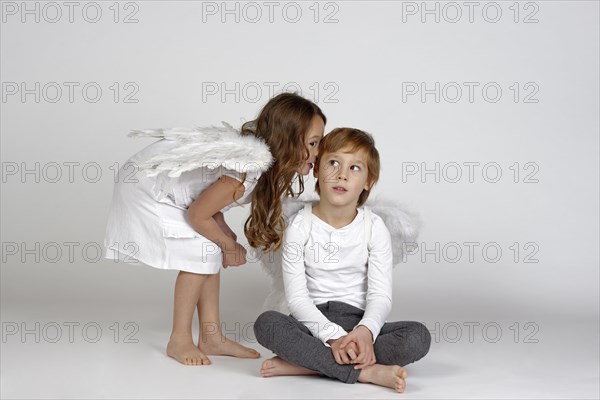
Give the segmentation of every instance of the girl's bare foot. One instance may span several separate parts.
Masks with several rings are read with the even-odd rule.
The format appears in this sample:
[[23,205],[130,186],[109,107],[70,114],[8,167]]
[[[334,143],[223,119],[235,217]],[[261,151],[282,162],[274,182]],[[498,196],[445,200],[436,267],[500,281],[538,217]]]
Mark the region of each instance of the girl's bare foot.
[[397,365],[384,365],[376,364],[362,369],[358,379],[359,382],[367,383],[371,383],[391,388],[401,393],[404,391],[406,385],[405,380],[407,376],[407,371],[403,368]]
[[284,360],[277,356],[272,358],[264,361],[261,367],[260,373],[262,377],[267,377],[289,375],[317,375],[318,373],[309,369],[299,366],[290,363]]
[[253,349],[244,346],[238,343],[228,339],[221,335],[217,334],[202,338],[199,339],[198,348],[207,355],[220,355],[231,356],[241,358],[260,358],[260,353]]
[[182,336],[171,335],[167,348],[167,355],[173,358],[183,364],[188,365],[208,365],[212,363],[198,347],[196,347],[190,337],[186,335]]

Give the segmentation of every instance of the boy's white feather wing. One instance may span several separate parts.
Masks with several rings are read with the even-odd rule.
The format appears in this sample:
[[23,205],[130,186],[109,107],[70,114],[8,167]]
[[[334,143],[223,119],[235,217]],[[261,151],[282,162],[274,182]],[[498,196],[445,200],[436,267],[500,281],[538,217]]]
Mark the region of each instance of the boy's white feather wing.
[[372,198],[368,199],[365,205],[369,207],[376,215],[380,216],[388,229],[392,240],[393,263],[394,267],[403,262],[403,258],[407,249],[414,250],[421,224],[421,221],[419,216],[397,201],[380,197]]
[[170,178],[178,177],[184,172],[200,168],[216,169],[221,166],[241,173],[252,172],[266,172],[273,162],[273,158],[266,143],[253,135],[243,136],[229,124],[222,122],[223,127],[212,126],[208,127],[132,130],[128,137],[149,137],[175,141],[180,144],[166,153],[157,155],[136,165],[145,171],[148,176],[166,175]]

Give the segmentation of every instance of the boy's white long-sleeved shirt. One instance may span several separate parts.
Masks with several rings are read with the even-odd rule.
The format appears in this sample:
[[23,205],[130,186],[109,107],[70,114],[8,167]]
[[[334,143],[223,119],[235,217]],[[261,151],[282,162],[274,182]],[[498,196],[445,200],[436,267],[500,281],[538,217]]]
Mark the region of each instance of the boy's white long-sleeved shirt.
[[328,346],[327,340],[340,338],[348,333],[342,327],[328,320],[315,305],[331,301],[341,301],[366,311],[358,325],[364,325],[371,331],[374,342],[391,310],[392,300],[392,253],[390,233],[380,217],[372,213],[372,220],[370,241],[371,249],[368,250],[365,232],[364,209],[360,207],[354,221],[338,230],[311,213],[310,233],[305,232],[306,228],[303,209],[296,214],[285,231],[282,258],[284,287],[291,315],[306,326],[312,334]]

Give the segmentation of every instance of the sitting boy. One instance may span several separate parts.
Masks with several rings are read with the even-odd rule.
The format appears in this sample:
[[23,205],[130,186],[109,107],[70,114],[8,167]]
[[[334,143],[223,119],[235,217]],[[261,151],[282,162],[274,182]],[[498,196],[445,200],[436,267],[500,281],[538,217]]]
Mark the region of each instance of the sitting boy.
[[389,387],[399,392],[404,392],[407,373],[403,366],[421,359],[429,350],[431,339],[429,332],[423,324],[409,321],[386,323],[392,304],[392,255],[390,234],[381,218],[362,206],[379,177],[380,162],[373,138],[367,133],[353,128],[337,128],[324,137],[319,147],[319,158],[315,171],[320,202],[313,207],[309,204],[294,217],[285,231],[283,249],[283,278],[290,316],[274,311],[267,311],[259,316],[254,326],[255,335],[259,343],[278,355],[262,363],[261,376],[322,374],[348,383],[363,382]]

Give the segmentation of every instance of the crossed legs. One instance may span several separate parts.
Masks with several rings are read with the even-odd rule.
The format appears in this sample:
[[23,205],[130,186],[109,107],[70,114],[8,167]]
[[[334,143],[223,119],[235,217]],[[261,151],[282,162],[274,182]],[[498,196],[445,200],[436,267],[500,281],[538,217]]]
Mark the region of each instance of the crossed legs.
[[[377,364],[355,371],[352,365],[341,365],[336,363],[330,349],[319,340],[311,335],[309,330],[302,324],[290,316],[273,311],[269,311],[259,316],[254,327],[256,336],[260,344],[274,352],[278,356],[264,362],[261,369],[261,376],[322,374],[349,383],[359,382],[372,383],[388,387],[400,392],[404,391],[407,373],[403,366],[418,360],[428,353],[431,339],[428,331],[421,323],[409,321],[386,323],[382,329],[374,345]],[[331,302],[327,304],[317,306],[329,319],[341,325],[348,331],[358,323],[362,315],[357,309],[339,302]]]

